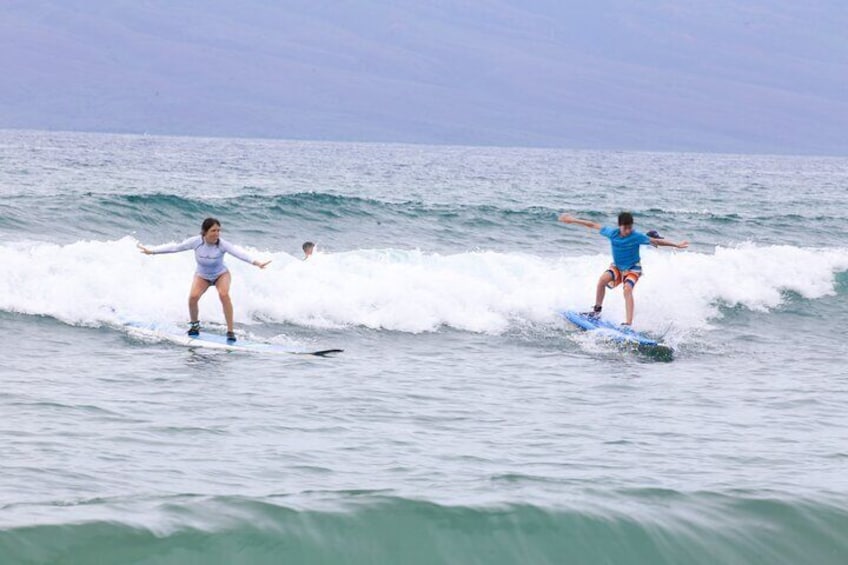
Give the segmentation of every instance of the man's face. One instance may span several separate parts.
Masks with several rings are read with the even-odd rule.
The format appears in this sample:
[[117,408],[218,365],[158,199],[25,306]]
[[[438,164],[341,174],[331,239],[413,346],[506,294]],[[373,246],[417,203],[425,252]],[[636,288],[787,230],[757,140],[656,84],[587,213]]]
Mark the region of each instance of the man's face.
[[628,224],[619,226],[620,234],[623,238],[631,234],[633,230],[633,225],[631,224]]

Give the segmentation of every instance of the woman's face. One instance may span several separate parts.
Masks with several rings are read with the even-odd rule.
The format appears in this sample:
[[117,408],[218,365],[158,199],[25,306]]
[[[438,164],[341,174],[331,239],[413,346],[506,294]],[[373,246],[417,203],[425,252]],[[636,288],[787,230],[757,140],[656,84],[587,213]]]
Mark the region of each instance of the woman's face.
[[220,235],[221,229],[220,225],[216,224],[209,228],[204,235],[204,240],[208,243],[214,243],[218,241]]

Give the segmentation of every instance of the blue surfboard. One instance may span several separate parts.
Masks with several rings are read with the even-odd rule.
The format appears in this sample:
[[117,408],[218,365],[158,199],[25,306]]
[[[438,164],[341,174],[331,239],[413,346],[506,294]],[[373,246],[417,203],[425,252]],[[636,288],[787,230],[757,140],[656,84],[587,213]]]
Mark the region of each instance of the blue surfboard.
[[225,335],[203,331],[197,336],[188,336],[186,330],[175,325],[150,323],[129,322],[124,325],[131,334],[144,337],[163,340],[189,347],[271,354],[286,354],[324,356],[343,352],[343,349],[311,349],[287,346],[279,344],[267,343],[241,339],[234,342],[228,342]]
[[671,357],[673,349],[669,346],[651,337],[627,327],[616,324],[600,317],[592,317],[586,314],[569,310],[559,312],[560,316],[582,329],[593,333],[610,341],[621,344],[631,345],[643,352],[662,357]]

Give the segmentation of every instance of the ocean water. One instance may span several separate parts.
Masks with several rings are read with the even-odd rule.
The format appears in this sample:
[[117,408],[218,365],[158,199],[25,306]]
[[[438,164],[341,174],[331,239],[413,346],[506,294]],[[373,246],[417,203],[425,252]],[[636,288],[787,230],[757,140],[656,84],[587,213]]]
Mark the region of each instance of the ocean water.
[[[848,560],[848,350],[848,158],[643,153],[187,138],[0,130],[0,331],[4,337],[0,404],[0,564],[387,563],[845,564]],[[246,338],[307,348],[341,347],[345,352],[332,358],[286,357],[195,349],[132,335],[122,321],[183,324],[194,263],[191,253],[144,256],[135,244],[157,245],[195,235],[206,215],[221,219],[224,237],[272,263],[264,271],[229,257],[237,333]],[[674,346],[674,360],[661,361],[571,328],[556,311],[592,305],[595,282],[610,260],[607,242],[595,232],[555,221],[562,211],[610,224],[621,209],[635,213],[637,230],[657,229],[667,238],[692,242],[688,250],[642,248],[645,274],[636,287],[636,326]],[[201,301],[201,320],[214,330],[224,327],[220,305],[213,289]],[[619,289],[608,293],[604,314],[620,322],[624,303]],[[303,262],[300,244],[317,241],[319,253]]]

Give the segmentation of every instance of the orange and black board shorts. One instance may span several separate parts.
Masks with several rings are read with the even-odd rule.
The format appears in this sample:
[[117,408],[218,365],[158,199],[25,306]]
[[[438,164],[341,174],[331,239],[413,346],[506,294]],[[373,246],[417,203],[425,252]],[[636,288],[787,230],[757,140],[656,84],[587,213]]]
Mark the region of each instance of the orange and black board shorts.
[[612,280],[606,286],[611,289],[623,283],[627,283],[633,288],[640,277],[642,273],[641,265],[637,263],[637,264],[624,271],[620,270],[615,264],[611,264],[607,271],[612,276]]

